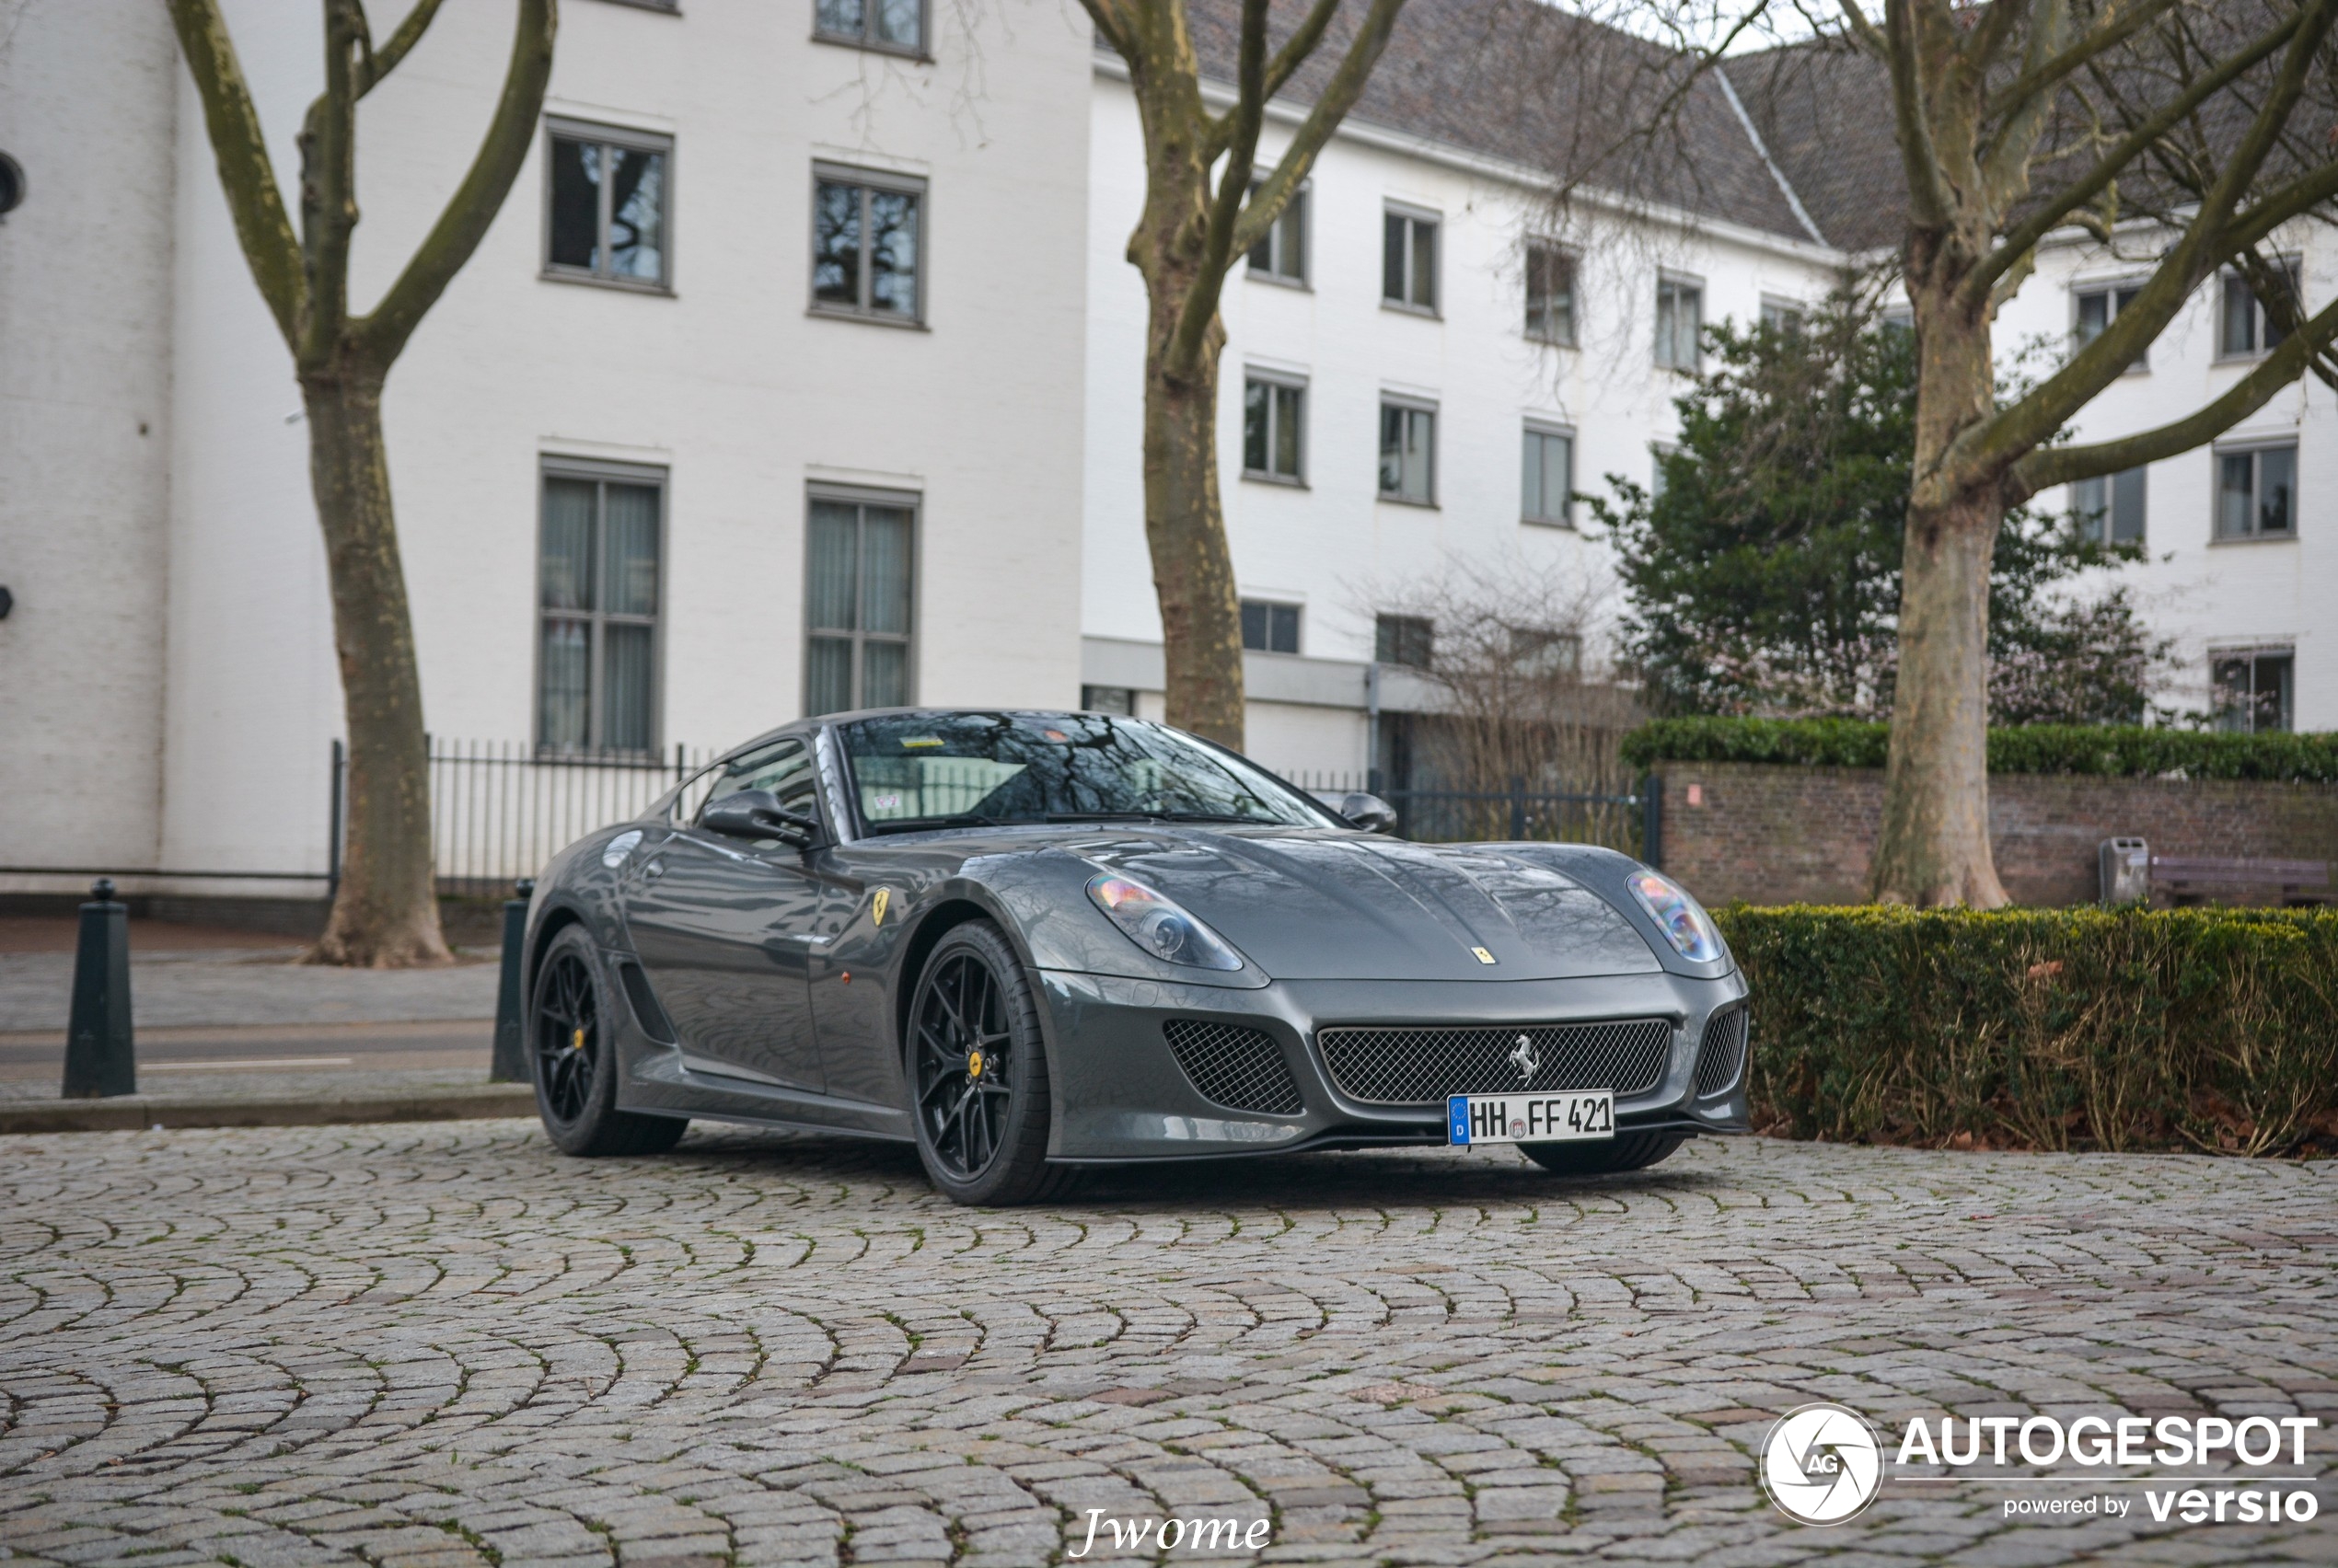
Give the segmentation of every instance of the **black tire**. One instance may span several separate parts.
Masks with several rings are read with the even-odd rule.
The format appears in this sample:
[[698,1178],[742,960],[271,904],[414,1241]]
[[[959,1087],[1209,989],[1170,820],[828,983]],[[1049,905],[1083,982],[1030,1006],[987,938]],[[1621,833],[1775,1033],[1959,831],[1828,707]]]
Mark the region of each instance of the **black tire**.
[[1684,1143],[1685,1135],[1658,1132],[1625,1133],[1606,1141],[1520,1144],[1519,1148],[1527,1158],[1553,1173],[1582,1176],[1627,1172],[1651,1167],[1671,1156]]
[[1051,1108],[1047,1067],[1036,998],[1022,965],[1003,934],[991,922],[976,919],[951,928],[929,955],[909,1009],[904,1066],[920,1157],[935,1189],[960,1205],[1005,1206],[1042,1199],[1060,1190],[1070,1172],[1046,1161]]
[[615,1107],[619,1065],[612,1028],[620,1015],[590,938],[581,927],[570,926],[554,936],[540,962],[527,1015],[527,1040],[539,1116],[551,1142],[565,1153],[584,1158],[662,1153],[674,1147],[688,1128],[687,1118],[624,1113]]

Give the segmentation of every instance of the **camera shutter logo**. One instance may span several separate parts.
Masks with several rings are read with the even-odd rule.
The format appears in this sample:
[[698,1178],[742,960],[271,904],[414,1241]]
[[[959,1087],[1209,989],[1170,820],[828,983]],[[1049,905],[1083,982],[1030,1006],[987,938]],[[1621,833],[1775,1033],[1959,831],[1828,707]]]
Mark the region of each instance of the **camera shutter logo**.
[[1879,1492],[1882,1464],[1882,1443],[1874,1427],[1862,1415],[1841,1405],[1822,1402],[1804,1405],[1786,1413],[1772,1427],[1762,1444],[1759,1472],[1764,1491],[1780,1511],[1800,1523],[1822,1527],[1845,1522],[1867,1508]]

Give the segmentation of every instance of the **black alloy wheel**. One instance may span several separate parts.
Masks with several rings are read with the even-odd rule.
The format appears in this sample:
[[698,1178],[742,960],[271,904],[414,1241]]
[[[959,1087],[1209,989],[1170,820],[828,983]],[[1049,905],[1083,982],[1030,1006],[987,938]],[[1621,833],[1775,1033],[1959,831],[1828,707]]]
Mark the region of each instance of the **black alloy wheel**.
[[582,953],[562,950],[551,955],[539,980],[534,1023],[534,1049],[538,1086],[547,1117],[568,1124],[581,1120],[588,1108],[598,1058],[603,1047],[603,1031],[596,982]]
[[920,1157],[938,1189],[957,1203],[1010,1205],[1056,1191],[1068,1173],[1046,1163],[1050,1097],[1036,1000],[1017,956],[995,925],[974,920],[947,932],[929,959],[912,1002],[907,1054]]
[[557,933],[547,945],[531,995],[527,1032],[540,1118],[551,1141],[566,1154],[591,1157],[657,1153],[672,1148],[687,1130],[688,1117],[625,1112],[617,1108],[617,1085],[621,1066],[616,1034],[619,1004],[603,978],[594,944],[584,928],[572,926]]

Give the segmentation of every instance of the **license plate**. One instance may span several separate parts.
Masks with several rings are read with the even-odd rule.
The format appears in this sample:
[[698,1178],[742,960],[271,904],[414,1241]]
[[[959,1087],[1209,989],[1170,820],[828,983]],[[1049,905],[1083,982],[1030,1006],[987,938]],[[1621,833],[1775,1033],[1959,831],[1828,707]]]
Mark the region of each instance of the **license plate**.
[[1561,1094],[1456,1095],[1449,1097],[1449,1146],[1608,1139],[1615,1137],[1613,1090],[1594,1090]]

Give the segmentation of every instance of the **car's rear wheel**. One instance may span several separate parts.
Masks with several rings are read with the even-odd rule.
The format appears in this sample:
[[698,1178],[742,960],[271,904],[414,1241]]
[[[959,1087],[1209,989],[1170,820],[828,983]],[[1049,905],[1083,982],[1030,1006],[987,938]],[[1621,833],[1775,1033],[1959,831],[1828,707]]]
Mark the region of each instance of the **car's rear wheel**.
[[907,1054],[919,1153],[932,1182],[943,1194],[963,1205],[1002,1205],[1033,1201],[1059,1189],[1068,1173],[1046,1161],[1050,1107],[1047,1068],[1036,997],[1015,952],[994,924],[978,919],[951,928],[929,955],[911,1004]]
[[1588,1175],[1619,1173],[1643,1169],[1659,1163],[1673,1153],[1684,1140],[1684,1135],[1657,1132],[1624,1133],[1611,1140],[1589,1142],[1533,1143],[1518,1145],[1522,1153],[1546,1170],[1562,1175]]
[[613,1025],[619,1015],[589,937],[581,927],[571,926],[553,937],[539,965],[528,1016],[529,1046],[539,1116],[552,1143],[568,1154],[587,1157],[648,1154],[671,1149],[687,1130],[688,1119],[619,1112],[615,1105],[619,1066]]

